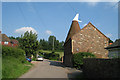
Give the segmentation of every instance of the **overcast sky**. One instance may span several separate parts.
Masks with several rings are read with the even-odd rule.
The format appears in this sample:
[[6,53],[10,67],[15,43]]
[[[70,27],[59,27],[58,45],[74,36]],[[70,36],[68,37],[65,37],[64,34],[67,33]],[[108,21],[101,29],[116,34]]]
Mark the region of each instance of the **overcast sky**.
[[33,2],[3,2],[2,5],[2,33],[4,33],[8,35],[9,36],[15,36],[15,37],[19,36],[28,30],[28,31],[32,30],[34,32],[38,34],[38,39],[43,39],[43,37],[46,41],[50,35],[55,35],[57,39],[61,41],[65,41],[66,37],[73,19],[78,12],[80,15],[79,19],[83,21],[80,24],[79,22],[80,28],[84,28],[82,27],[90,22],[98,28],[101,32],[114,41],[115,40],[118,38],[118,7],[116,2]]

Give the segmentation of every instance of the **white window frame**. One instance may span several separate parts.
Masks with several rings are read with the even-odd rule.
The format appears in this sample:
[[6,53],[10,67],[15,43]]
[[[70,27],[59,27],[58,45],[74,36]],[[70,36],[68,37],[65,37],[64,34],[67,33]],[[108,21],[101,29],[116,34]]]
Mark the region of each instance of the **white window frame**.
[[4,44],[7,45],[8,45],[8,42],[5,41]]

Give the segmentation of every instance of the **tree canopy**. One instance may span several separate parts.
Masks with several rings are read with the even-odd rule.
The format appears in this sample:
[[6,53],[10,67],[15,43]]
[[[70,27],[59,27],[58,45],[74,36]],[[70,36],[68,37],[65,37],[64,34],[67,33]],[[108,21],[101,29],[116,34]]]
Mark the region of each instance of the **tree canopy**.
[[33,31],[28,32],[28,31],[23,34],[25,35],[21,35],[20,39],[19,40],[20,46],[24,51],[25,49],[26,55],[27,56],[31,56],[31,54],[35,55],[33,56],[36,57],[36,52],[39,48],[39,43],[37,39],[37,34],[32,32]]

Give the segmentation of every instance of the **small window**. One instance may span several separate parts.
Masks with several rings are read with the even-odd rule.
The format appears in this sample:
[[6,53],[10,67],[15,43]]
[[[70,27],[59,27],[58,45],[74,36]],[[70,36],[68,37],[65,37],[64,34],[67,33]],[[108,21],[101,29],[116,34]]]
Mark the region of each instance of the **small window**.
[[77,51],[79,51],[78,47],[76,50]]
[[5,42],[3,43],[7,45],[8,43],[9,42]]

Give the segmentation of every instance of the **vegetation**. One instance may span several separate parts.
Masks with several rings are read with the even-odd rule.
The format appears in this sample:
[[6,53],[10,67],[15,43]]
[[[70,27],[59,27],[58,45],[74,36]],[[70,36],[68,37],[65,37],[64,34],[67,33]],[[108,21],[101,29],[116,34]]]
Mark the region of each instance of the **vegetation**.
[[[14,57],[10,56],[7,56],[3,58],[2,61],[2,78],[5,80],[7,80],[3,78],[16,78],[20,76],[24,73],[28,71],[32,65],[32,64],[27,62],[23,63],[20,63],[22,62],[18,59]],[[31,66],[26,66],[29,65]]]
[[25,58],[25,51],[21,49],[17,48],[10,47],[4,46],[2,48],[2,77],[3,79],[1,80],[7,80],[4,78],[16,78],[20,76],[24,73],[29,70],[32,65],[32,64],[27,62]]
[[25,35],[21,35],[21,38],[19,39],[20,47],[21,48],[25,51],[27,58],[28,56],[31,57],[31,53],[35,59],[36,55],[36,51],[39,49],[39,45],[40,46],[38,41],[37,40],[37,35],[35,32],[33,35],[32,31],[28,32],[28,31],[23,34]]
[[62,56],[63,58],[64,53],[62,52],[58,52],[47,50],[38,50],[37,53],[38,54],[43,57],[47,59],[54,60],[61,60]]
[[[20,48],[24,49],[29,56],[28,52],[32,54],[34,54],[32,53],[36,51],[35,49],[35,51],[31,50],[31,47],[31,46],[28,45],[35,44],[36,44],[37,41],[38,43],[38,44],[36,48],[38,50],[48,50],[46,51],[50,50],[48,51],[54,51],[52,50],[59,52],[63,52],[64,48],[64,43],[63,41],[59,42],[61,41],[57,40],[55,36],[49,36],[48,41],[43,39],[40,39],[40,41],[37,40],[37,35],[32,33],[32,30],[29,34],[29,32],[24,33],[24,36],[18,37],[14,38],[16,37],[11,36],[8,38],[13,39],[14,39],[18,40],[20,44]],[[28,48],[30,49],[31,51],[28,51]],[[53,45],[54,43],[54,47],[53,49]],[[27,50],[25,50],[26,48]],[[31,44],[28,44],[29,43]]]
[[[49,54],[53,52],[50,50],[38,50],[39,51],[36,53],[40,54],[44,54],[42,53],[46,54]],[[54,51],[55,54],[59,54],[59,58],[63,57],[64,56],[64,52],[62,51]]]
[[51,60],[60,60],[59,54],[57,54],[54,52],[48,54],[44,54],[44,58]]
[[96,56],[94,54],[87,52],[79,52],[81,53],[73,54],[73,61],[74,67],[78,69],[82,69],[83,62],[83,58],[94,58]]
[[[61,42],[60,43],[58,39],[57,41],[55,36],[49,36],[48,41],[44,40],[45,39],[40,39],[40,49],[45,50],[54,50],[63,51],[64,49],[64,45],[63,47],[64,43],[63,41]],[[53,45],[54,43],[54,47]]]
[[113,43],[113,42],[109,37],[109,43]]
[[11,56],[15,58],[16,58],[23,63],[26,61],[25,56],[25,51],[21,49],[17,48],[10,47],[4,46],[2,46],[2,55],[3,59],[7,56]]

